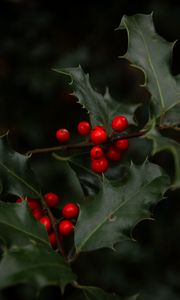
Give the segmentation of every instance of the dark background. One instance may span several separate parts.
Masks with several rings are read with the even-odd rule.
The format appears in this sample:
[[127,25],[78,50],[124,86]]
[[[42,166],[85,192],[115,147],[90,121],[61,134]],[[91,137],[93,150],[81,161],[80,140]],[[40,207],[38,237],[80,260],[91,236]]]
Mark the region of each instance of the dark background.
[[[70,89],[65,78],[51,70],[55,67],[74,67],[80,64],[86,72],[90,73],[90,78],[97,90],[103,92],[108,85],[111,93],[116,99],[129,99],[135,102],[148,101],[149,95],[146,90],[138,87],[143,80],[142,74],[129,67],[128,63],[117,57],[125,53],[127,45],[127,37],[125,32],[114,31],[124,14],[147,13],[154,12],[154,19],[157,32],[169,41],[173,41],[180,37],[180,3],[173,1],[125,1],[121,0],[101,1],[7,1],[0,0],[0,134],[10,130],[10,139],[13,146],[16,150],[23,153],[30,149],[57,145],[54,132],[60,127],[67,127],[75,138],[77,121],[88,117],[77,103],[75,98],[69,95]],[[179,216],[180,205],[178,201],[178,192],[173,192],[156,208],[155,213],[157,220],[156,224],[143,223],[143,231],[140,225],[135,234],[140,241],[139,246],[132,244],[121,245],[118,255],[113,255],[109,251],[97,252],[82,256],[74,267],[83,283],[94,284],[114,290],[123,295],[135,292],[139,289],[143,290],[144,299],[173,300],[180,299],[179,290],[180,279],[179,234],[180,227]],[[83,196],[74,179],[62,165],[58,165],[48,156],[34,158],[34,165],[40,180],[42,188],[56,191],[63,197],[78,199]],[[0,300],[8,300],[12,291],[15,299],[32,299],[35,291],[30,287],[21,286],[1,291]],[[178,41],[174,48],[172,63],[172,74],[178,74],[180,69],[180,45]],[[59,299],[59,292],[54,288],[49,288],[39,296],[43,299]],[[80,299],[70,289],[67,293],[67,299]],[[104,263],[109,255],[109,264]],[[99,277],[99,269],[104,275]]]

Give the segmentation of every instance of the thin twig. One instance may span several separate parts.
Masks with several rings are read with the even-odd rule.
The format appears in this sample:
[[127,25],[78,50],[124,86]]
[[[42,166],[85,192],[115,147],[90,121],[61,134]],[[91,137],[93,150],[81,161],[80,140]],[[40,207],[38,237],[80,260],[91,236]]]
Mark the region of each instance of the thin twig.
[[[59,146],[43,148],[39,148],[30,150],[27,152],[26,151],[26,155],[34,154],[49,153],[59,151],[68,150],[86,148],[93,146],[95,144],[92,142],[87,141],[85,142],[76,143],[72,144],[68,144]],[[118,135],[112,137],[112,138],[107,140],[107,141],[104,145],[108,144],[118,139],[119,140],[124,139],[128,139],[132,138],[139,137],[145,134],[145,131],[142,130],[142,131],[121,135],[116,134]]]
[[26,152],[26,155],[35,154],[45,153],[52,152],[67,150],[74,149],[78,149],[86,147],[89,147],[93,145],[93,143],[91,142],[82,142],[80,143],[68,144],[59,146],[43,148],[39,148],[30,150]]
[[51,222],[52,226],[53,229],[56,237],[57,242],[58,252],[59,252],[63,255],[61,256],[65,256],[64,248],[63,248],[60,238],[57,226],[57,223],[55,218],[52,213],[50,209],[44,200],[42,196],[41,195],[41,200],[42,204],[45,208],[47,212]]

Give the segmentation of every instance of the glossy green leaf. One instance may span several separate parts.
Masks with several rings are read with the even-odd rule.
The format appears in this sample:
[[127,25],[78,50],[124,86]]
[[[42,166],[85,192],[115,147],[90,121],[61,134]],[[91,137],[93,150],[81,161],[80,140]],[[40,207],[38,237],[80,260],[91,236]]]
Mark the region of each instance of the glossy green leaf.
[[85,157],[85,160],[87,161],[82,160],[81,157],[74,157],[76,158],[71,158],[68,162],[70,166],[76,174],[77,177],[80,183],[85,196],[89,196],[93,195],[97,193],[101,187],[102,183],[101,178],[101,176],[93,172],[87,164],[88,161],[89,163],[90,158]]
[[28,196],[37,198],[39,194],[39,187],[36,179],[34,174],[31,169],[29,163],[29,157],[14,151],[10,146],[8,140],[8,135],[6,134],[0,137],[0,179],[1,181],[0,188],[4,193],[8,193],[16,195],[22,197]]
[[7,248],[14,246],[21,246],[26,245],[30,243],[38,244],[42,244],[47,247],[50,247],[48,240],[47,233],[43,225],[36,220],[33,216],[28,206],[26,200],[21,203],[7,203],[0,201],[0,237],[3,241]]
[[104,179],[102,190],[98,194],[91,198],[88,204],[85,204],[80,207],[80,213],[75,231],[75,244],[77,253],[84,251],[88,251],[106,247],[114,249],[116,243],[124,240],[131,239],[132,230],[136,224],[143,219],[151,217],[151,207],[158,203],[162,198],[169,185],[169,178],[163,172],[160,167],[147,161],[143,165],[137,166],[132,163],[128,175],[121,181],[118,184],[114,185],[106,179]]
[[180,144],[178,143],[174,140],[170,138],[163,136],[154,129],[156,128],[152,128],[147,134],[146,137],[151,140],[152,140],[153,144],[153,149],[152,153],[153,155],[160,152],[164,151],[168,152],[173,156],[174,162],[174,170],[175,168],[174,176],[174,180],[172,186],[172,188],[179,188],[180,186]]
[[103,95],[96,91],[91,85],[88,74],[85,74],[80,65],[79,67],[75,68],[68,68],[57,70],[56,71],[60,73],[63,73],[70,76],[71,80],[70,85],[72,85],[74,91],[73,94],[77,98],[79,103],[87,110],[90,116],[91,123],[93,127],[96,125],[101,125],[105,127],[108,133],[112,132],[111,131],[111,122],[114,116],[121,114],[127,117],[129,124],[134,124],[133,116],[135,111],[139,105],[132,105],[134,104],[129,105],[118,102],[113,99],[110,95],[108,89],[106,90],[105,95]]
[[13,247],[5,252],[2,259],[0,263],[0,288],[4,288],[21,283],[28,283],[38,288],[41,288],[48,285],[59,285],[63,291],[65,286],[75,280],[76,276],[72,272],[70,268],[65,261],[63,257],[58,254],[53,250],[46,246],[34,243],[35,244],[30,244],[23,247]]
[[103,289],[91,286],[80,286],[81,289],[84,296],[84,300],[135,300],[137,299],[137,295],[125,298],[126,297],[121,297],[117,295],[114,293],[108,293],[103,290]]
[[3,257],[0,263],[0,288],[4,288],[13,285],[21,283],[29,283],[39,288],[41,288],[46,285],[59,285],[63,291],[65,285],[71,282],[76,278],[62,256],[56,253],[51,247],[48,240],[48,236],[44,226],[34,218],[25,200],[21,203],[8,203],[0,202],[0,238],[3,243]]
[[165,114],[164,118],[163,119],[162,125],[170,127],[175,127],[175,129],[180,128],[180,104],[178,104]]
[[129,60],[132,64],[134,66],[141,69],[144,72],[145,80],[144,86],[145,85],[151,94],[155,112],[157,118],[158,117],[169,111],[179,103],[180,103],[180,86],[179,82],[178,77],[173,77],[170,70],[170,63],[174,44],[167,41],[158,34],[156,32],[152,18],[152,14],[148,15],[141,14],[137,14],[132,16],[123,16],[123,17],[119,26],[118,29],[126,29],[128,36],[128,49],[126,53],[123,57]]

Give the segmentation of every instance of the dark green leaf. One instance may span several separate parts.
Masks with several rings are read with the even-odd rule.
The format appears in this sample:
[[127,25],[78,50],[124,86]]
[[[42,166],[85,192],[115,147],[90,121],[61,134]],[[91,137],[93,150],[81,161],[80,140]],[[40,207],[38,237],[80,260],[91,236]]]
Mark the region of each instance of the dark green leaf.
[[162,124],[163,125],[170,127],[170,126],[173,127],[180,127],[180,104],[177,105],[167,112],[164,117]]
[[107,88],[106,92],[104,96],[99,93],[92,88],[89,78],[89,75],[84,73],[84,72],[80,66],[76,68],[68,68],[57,70],[56,71],[60,73],[63,73],[70,76],[71,80],[70,84],[72,85],[74,90],[73,95],[76,96],[79,102],[88,112],[90,116],[91,123],[93,127],[96,125],[101,125],[105,127],[108,133],[112,132],[111,131],[111,122],[114,116],[121,114],[127,117],[129,124],[134,124],[133,117],[135,111],[139,105],[134,105],[132,104],[128,106],[127,104],[120,103],[114,100],[110,95]]
[[86,161],[82,160],[82,156],[80,157],[79,157],[76,156],[75,158],[71,158],[68,162],[69,162],[71,168],[73,169],[76,174],[78,178],[85,196],[89,196],[93,195],[97,193],[101,187],[102,184],[101,177],[97,174],[92,171],[91,170],[89,166],[87,166],[87,162],[91,159],[86,157],[85,156],[85,160]]
[[77,253],[84,251],[89,251],[105,247],[114,248],[115,244],[124,240],[131,239],[132,230],[137,223],[143,219],[151,216],[150,208],[161,200],[164,193],[167,189],[169,184],[169,178],[164,174],[160,167],[147,161],[143,165],[139,166],[132,164],[128,175],[122,181],[115,185],[114,185],[106,179],[104,179],[102,190],[98,194],[91,198],[90,202],[81,206],[78,220],[75,231],[75,244]]
[[48,285],[58,285],[63,290],[66,285],[70,283],[76,279],[69,266],[67,265],[62,257],[54,251],[48,247],[39,244],[38,246],[34,243],[20,248],[18,247],[14,247],[6,251],[5,252],[1,261],[0,266],[0,288],[4,288],[21,283],[29,283],[37,288],[41,288]]
[[30,243],[39,244],[44,244],[45,247],[50,247],[48,240],[47,233],[43,225],[36,220],[33,216],[28,206],[26,200],[21,203],[10,203],[0,202],[0,237],[8,248],[14,246],[21,246],[26,245]]
[[7,133],[6,135],[1,136],[0,141],[0,177],[1,181],[0,188],[5,193],[10,193],[22,197],[28,196],[37,198],[39,194],[39,189],[38,184],[34,175],[29,165],[29,157],[16,152],[9,146]]
[[153,23],[152,14],[148,15],[139,14],[131,16],[123,16],[120,25],[117,29],[126,29],[128,36],[128,48],[127,52],[123,57],[129,60],[132,64],[134,66],[140,69],[144,72],[145,80],[145,85],[151,94],[154,105],[155,114],[158,117],[162,115],[177,105],[180,101],[180,89],[179,80],[175,77],[173,77],[170,71],[170,64],[174,43],[167,42],[167,41],[157,34]]
[[118,295],[112,293],[108,293],[103,290],[103,289],[91,286],[80,286],[81,289],[84,296],[84,300],[118,300],[136,300],[138,295],[130,297],[127,298],[118,296]]
[[164,151],[168,152],[173,156],[174,160],[174,166],[175,170],[174,181],[172,185],[173,188],[179,188],[180,186],[180,145],[174,140],[167,137],[163,136],[159,133],[153,128],[147,133],[146,137],[151,140],[152,140],[153,144],[153,149],[152,153],[153,155],[160,152]]

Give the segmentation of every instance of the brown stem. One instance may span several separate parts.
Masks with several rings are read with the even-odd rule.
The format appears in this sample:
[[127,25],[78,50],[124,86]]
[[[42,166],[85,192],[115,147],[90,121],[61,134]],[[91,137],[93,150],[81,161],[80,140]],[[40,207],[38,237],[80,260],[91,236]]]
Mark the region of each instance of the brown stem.
[[50,209],[48,208],[47,207],[47,211],[51,221],[54,232],[56,237],[58,249],[59,251],[62,255],[63,256],[65,256],[64,248],[63,248],[60,238],[57,226],[56,220],[53,215]]
[[[77,149],[86,148],[90,147],[94,145],[94,143],[85,141],[87,142],[83,142],[72,144],[63,145],[59,146],[44,148],[40,148],[29,150],[27,153],[26,151],[26,155],[28,155],[53,152],[64,150]],[[110,138],[105,144],[109,143],[118,139],[128,139],[137,137],[141,136],[145,134],[145,131],[142,130],[142,131],[121,135],[117,135]]]
[[171,125],[162,124],[162,126],[161,124],[159,128],[160,130],[173,129],[177,131],[180,131],[180,127],[175,126],[177,125],[171,126],[173,125],[169,126]]
[[58,146],[52,147],[43,148],[39,148],[31,150],[30,149],[27,153],[26,151],[26,155],[35,154],[43,153],[54,152],[64,150],[76,149],[80,148],[89,147],[93,145],[93,143],[89,142],[82,142],[80,143],[70,144]]
[[54,231],[56,238],[57,242],[58,252],[59,252],[63,255],[61,256],[65,256],[65,254],[60,238],[57,226],[57,223],[55,218],[52,213],[50,209],[47,205],[42,196],[41,197],[41,201],[43,205],[47,211],[49,217],[52,225],[52,227]]
[[117,135],[112,138],[112,141],[114,141],[118,139],[118,140],[127,139],[134,138],[142,136],[146,133],[146,131],[142,131],[144,130],[132,133],[121,135]]

